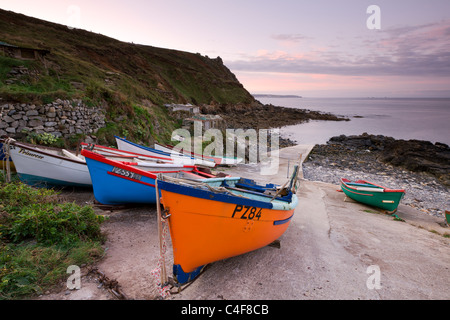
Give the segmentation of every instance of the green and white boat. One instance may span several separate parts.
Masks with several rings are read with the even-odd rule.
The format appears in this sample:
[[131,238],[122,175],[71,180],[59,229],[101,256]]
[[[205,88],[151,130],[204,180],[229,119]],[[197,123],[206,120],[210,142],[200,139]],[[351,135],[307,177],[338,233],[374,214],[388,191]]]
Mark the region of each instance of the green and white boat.
[[360,180],[353,182],[342,177],[341,182],[341,187],[346,196],[354,200],[365,204],[383,209],[391,213],[395,212],[401,200],[405,193],[405,190],[401,189],[390,189],[364,180]]

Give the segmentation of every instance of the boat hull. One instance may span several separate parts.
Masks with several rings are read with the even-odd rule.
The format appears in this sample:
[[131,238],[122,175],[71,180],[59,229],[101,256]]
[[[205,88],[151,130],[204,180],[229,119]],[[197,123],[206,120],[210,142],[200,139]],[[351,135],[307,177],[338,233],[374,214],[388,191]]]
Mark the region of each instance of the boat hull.
[[91,187],[92,183],[86,163],[80,160],[78,161],[60,156],[53,155],[47,152],[18,143],[10,144],[10,154],[15,166],[18,175],[21,181],[30,185],[44,187],[63,186]]
[[399,204],[405,192],[404,190],[398,190],[388,189],[366,181],[351,182],[345,179],[341,179],[341,188],[346,195],[350,198],[354,200],[365,204],[383,209],[391,213],[396,211]]
[[174,273],[179,283],[185,283],[195,277],[203,266],[209,263],[239,255],[264,247],[280,237],[287,229],[294,212],[295,206],[285,210],[274,210],[271,203],[214,193],[181,186],[158,180],[158,188],[162,194],[161,202],[169,212],[169,223],[174,255]]
[[156,203],[155,189],[154,188],[155,179],[148,177],[142,176],[138,179],[127,177],[125,174],[130,171],[124,169],[120,174],[114,172],[116,167],[112,165],[85,157],[90,172],[93,185],[94,196],[96,200],[102,204],[109,205],[117,205],[131,203]]
[[94,194],[95,199],[102,204],[108,205],[137,204],[152,204],[156,203],[155,185],[156,174],[161,173],[171,175],[184,175],[188,176],[192,179],[204,179],[196,174],[195,167],[166,164],[167,165],[156,164],[151,168],[128,165],[126,163],[109,159],[99,154],[86,150],[82,150],[82,154],[86,160],[87,166],[91,176]]

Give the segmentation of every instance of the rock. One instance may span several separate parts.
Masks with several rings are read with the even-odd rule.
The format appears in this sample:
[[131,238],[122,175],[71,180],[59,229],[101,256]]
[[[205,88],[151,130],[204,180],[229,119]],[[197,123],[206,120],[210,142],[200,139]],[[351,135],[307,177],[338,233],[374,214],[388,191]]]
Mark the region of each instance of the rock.
[[39,112],[36,110],[30,110],[26,112],[26,116],[35,116],[39,115]]
[[327,143],[328,148],[326,152],[330,153],[334,150],[341,151],[344,149],[348,152],[355,152],[354,157],[362,158],[366,157],[363,152],[368,150],[373,153],[377,159],[384,163],[407,169],[414,172],[427,172],[435,176],[442,181],[449,181],[450,169],[450,148],[446,145],[441,143],[433,144],[427,141],[411,140],[397,140],[391,137],[387,137],[380,135],[369,135],[366,133],[359,136],[349,136],[341,135],[336,137],[332,137]]
[[7,123],[11,123],[15,121],[13,118],[7,115],[3,117],[3,121]]
[[31,127],[36,127],[41,126],[43,125],[43,121],[36,119],[32,119],[34,120],[31,120],[28,122],[28,126]]
[[403,167],[414,172],[418,172],[422,171],[431,173],[439,178],[448,179],[450,172],[450,148],[444,144],[433,144],[427,141],[411,140],[396,140],[386,145],[379,158],[384,162],[394,164],[392,165]]

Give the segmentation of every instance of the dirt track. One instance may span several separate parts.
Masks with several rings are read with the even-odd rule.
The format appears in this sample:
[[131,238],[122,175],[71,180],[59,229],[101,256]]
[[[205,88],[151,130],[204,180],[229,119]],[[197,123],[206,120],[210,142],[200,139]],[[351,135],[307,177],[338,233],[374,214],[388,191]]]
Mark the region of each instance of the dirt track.
[[[178,294],[173,294],[166,299],[184,300],[257,299],[265,300],[344,299],[403,299],[450,300],[450,239],[442,235],[450,234],[450,230],[441,219],[426,215],[412,208],[401,205],[396,214],[405,221],[394,221],[393,217],[358,203],[344,201],[345,195],[338,191],[338,186],[318,182],[302,181],[298,194],[300,201],[287,231],[280,239],[280,248],[268,246],[259,250],[211,264],[200,277]],[[155,299],[159,297],[156,280],[150,272],[158,266],[159,250],[155,206],[101,212],[111,218],[102,227],[108,235],[106,257],[95,266],[110,279],[117,280],[123,293],[130,299]],[[99,284],[93,276],[82,277],[82,289],[70,291],[62,284],[60,293],[43,295],[40,299],[69,300],[90,300],[117,299],[114,295]],[[267,180],[282,184],[286,181],[287,164],[292,165],[299,152],[305,153],[304,146],[296,146],[282,150],[279,174],[271,176],[258,176],[259,168],[248,166],[233,168],[230,172],[262,181]],[[170,276],[172,265],[170,235],[167,240],[166,266]],[[381,289],[372,289],[374,272],[371,266],[379,268]],[[94,201],[91,193],[82,194],[85,201]]]

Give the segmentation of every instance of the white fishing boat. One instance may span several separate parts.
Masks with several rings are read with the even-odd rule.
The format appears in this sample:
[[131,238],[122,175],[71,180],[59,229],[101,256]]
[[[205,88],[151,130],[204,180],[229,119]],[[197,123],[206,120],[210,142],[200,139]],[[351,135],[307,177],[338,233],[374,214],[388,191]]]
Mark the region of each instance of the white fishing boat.
[[92,186],[90,175],[84,158],[79,157],[75,154],[67,150],[29,144],[20,142],[10,139],[7,143],[9,146],[9,153],[15,165],[16,171],[21,181],[30,185],[41,186],[73,186],[88,187]]
[[[175,164],[172,158],[160,156],[145,155],[137,153],[99,145],[82,142],[80,145],[80,148],[95,152],[106,157],[111,157],[116,159],[114,160],[130,161],[130,159],[136,161],[141,160],[145,160],[157,163]],[[178,166],[181,164],[177,164]]]
[[158,150],[128,141],[127,139],[115,136],[116,142],[119,150],[127,151],[155,157],[167,157],[172,159],[176,163],[181,163],[191,165],[195,165],[209,167],[215,167],[216,163],[213,161],[205,160],[201,159],[197,159],[191,156],[177,153],[171,153]]
[[244,160],[241,158],[235,158],[220,156],[209,156],[198,154],[193,152],[187,151],[183,149],[181,153],[177,152],[175,146],[168,145],[164,145],[157,143],[155,143],[154,147],[157,151],[158,150],[172,154],[174,153],[180,155],[188,155],[193,157],[199,159],[210,161],[212,161],[216,163],[216,165],[222,165],[229,166],[236,165],[242,162]]
[[[92,187],[92,182],[90,173],[84,156],[75,153],[68,150],[19,142],[9,137],[4,143],[9,146],[9,154],[15,165],[17,173],[21,181],[30,185],[47,187],[62,186]],[[181,163],[159,162],[150,157],[146,157],[145,155],[133,154],[123,151],[117,154],[111,153],[104,155],[105,157],[138,169],[151,172],[191,172],[197,168]],[[96,147],[101,150],[101,145]]]

